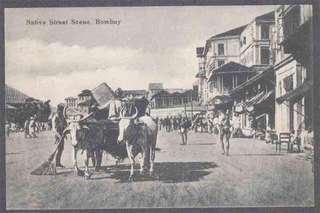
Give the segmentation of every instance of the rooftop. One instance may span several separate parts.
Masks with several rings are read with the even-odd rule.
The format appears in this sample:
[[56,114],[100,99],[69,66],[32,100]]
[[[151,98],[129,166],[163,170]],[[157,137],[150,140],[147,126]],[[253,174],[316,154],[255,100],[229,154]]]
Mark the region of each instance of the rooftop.
[[163,88],[163,83],[149,83],[149,90],[162,90]]
[[23,93],[11,87],[6,84],[5,85],[5,102],[7,103],[16,104],[20,104],[25,103],[27,99],[31,98]]
[[72,96],[65,98],[65,100],[76,100],[78,98],[76,97],[70,97]]
[[227,31],[223,33],[218,34],[210,38],[211,39],[221,37],[229,36],[233,36],[240,35],[246,27],[248,25],[243,25],[243,26]]
[[275,12],[273,11],[262,15],[255,18],[255,20],[275,20]]
[[147,91],[145,90],[123,90],[123,93],[126,94],[134,94],[141,95],[145,95]]

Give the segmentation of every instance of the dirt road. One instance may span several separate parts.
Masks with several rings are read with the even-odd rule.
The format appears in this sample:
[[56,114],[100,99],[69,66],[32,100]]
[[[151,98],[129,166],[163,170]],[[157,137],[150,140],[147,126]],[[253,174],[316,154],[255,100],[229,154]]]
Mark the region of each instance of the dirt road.
[[[314,183],[310,160],[303,153],[299,154],[288,153],[276,154],[274,145],[253,139],[231,139],[230,157],[222,155],[217,137],[203,133],[189,132],[189,144],[185,146],[180,146],[180,135],[174,131],[170,133],[159,131],[157,146],[160,150],[156,152],[155,174],[153,177],[143,176],[136,169],[136,177],[134,182],[128,182],[129,170],[129,162],[127,158],[121,166],[115,166],[115,161],[110,155],[104,155],[102,170],[92,176],[91,180],[86,180],[73,174],[70,140],[66,141],[62,162],[67,168],[58,169],[58,176],[30,176],[31,171],[42,164],[54,149],[54,139],[51,132],[41,132],[37,139],[24,139],[23,133],[12,133],[6,142],[6,204],[8,209],[61,209],[86,208],[93,209],[116,208],[163,207],[188,207],[263,206],[313,206]],[[78,161],[80,166],[84,166],[83,157]]]

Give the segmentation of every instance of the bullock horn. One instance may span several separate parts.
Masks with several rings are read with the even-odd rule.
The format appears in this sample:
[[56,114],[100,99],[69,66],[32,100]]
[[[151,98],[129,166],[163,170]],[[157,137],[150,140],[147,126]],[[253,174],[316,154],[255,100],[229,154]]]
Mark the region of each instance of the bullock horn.
[[94,112],[92,112],[86,116],[79,121],[83,121],[90,117]]
[[64,109],[63,110],[63,115],[65,119],[68,123],[71,123],[73,121],[67,117],[66,112],[66,111],[68,107],[68,105],[65,105]]
[[136,118],[138,114],[138,110],[136,106],[135,107],[135,114],[131,117],[132,119]]

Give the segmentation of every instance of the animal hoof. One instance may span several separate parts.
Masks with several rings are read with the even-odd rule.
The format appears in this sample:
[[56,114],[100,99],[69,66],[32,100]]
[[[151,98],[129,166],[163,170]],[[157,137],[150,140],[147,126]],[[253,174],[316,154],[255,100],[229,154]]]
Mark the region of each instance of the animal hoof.
[[89,180],[92,174],[93,173],[85,173],[84,178],[85,180]]
[[141,176],[142,175],[145,175],[147,173],[144,171],[140,171]]
[[129,181],[133,181],[134,179],[133,175],[129,176],[128,182]]

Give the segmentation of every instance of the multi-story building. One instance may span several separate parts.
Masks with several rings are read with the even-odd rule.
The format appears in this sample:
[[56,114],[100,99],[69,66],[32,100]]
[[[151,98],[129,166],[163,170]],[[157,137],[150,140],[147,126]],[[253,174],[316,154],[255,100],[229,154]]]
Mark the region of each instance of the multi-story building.
[[244,130],[251,130],[251,119],[256,125],[257,129],[262,129],[271,130],[275,128],[274,114],[275,110],[275,101],[274,94],[275,76],[272,67],[256,75],[250,79],[234,89],[230,91],[230,96],[235,100],[234,107],[234,115],[239,117],[240,127]]
[[214,100],[216,100],[216,96],[221,97],[220,100],[224,99],[228,99],[228,98],[224,96],[229,96],[231,90],[235,89],[238,86],[245,82],[256,74],[256,71],[248,67],[242,65],[238,63],[232,61],[216,69],[212,70],[210,77],[208,79],[210,97],[207,101],[208,106],[209,105],[215,105]]
[[153,95],[162,90],[163,90],[163,83],[149,83],[148,91],[149,95]]
[[202,103],[204,103],[204,99],[206,95],[205,91],[206,80],[205,63],[204,47],[197,47],[196,50],[198,61],[199,61],[198,64],[199,67],[197,68],[199,69],[195,77],[198,78],[198,91],[199,101]]
[[123,98],[133,99],[138,98],[147,97],[147,91],[145,90],[123,90]]
[[83,90],[78,96],[78,98],[77,111],[81,113],[82,114],[88,114],[90,110],[90,108],[95,101],[92,94],[90,90]]
[[193,101],[197,102],[198,100],[198,96],[197,91],[190,89],[164,89],[159,92],[155,94],[151,97],[149,105],[152,109],[167,108],[182,107],[186,105],[186,104],[190,104]]
[[77,97],[67,97],[66,99],[65,97],[66,105],[69,107],[67,108],[77,109],[78,99]]
[[285,5],[277,8],[276,13],[276,25],[272,31],[272,48],[276,54],[276,63],[274,67],[276,78],[276,102],[275,106],[276,116],[276,129],[280,132],[287,132],[301,128],[307,128],[313,125],[313,103],[312,98],[313,70],[312,39],[312,5]]
[[247,66],[252,67],[259,71],[262,71],[273,65],[274,62],[273,57],[273,53],[270,49],[270,45],[271,31],[275,24],[275,11],[268,13],[257,17],[252,21],[248,24],[241,34],[240,49],[240,64]]
[[204,106],[208,101],[208,99],[214,98],[215,94],[211,93],[210,90],[211,85],[215,82],[208,81],[213,71],[221,66],[230,62],[234,62],[239,63],[240,59],[240,35],[247,25],[245,25],[214,36],[207,40],[205,47],[197,47],[197,56],[199,59],[199,68],[197,76],[195,76],[199,78],[199,92],[202,103]]

